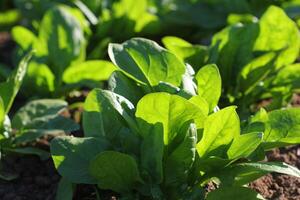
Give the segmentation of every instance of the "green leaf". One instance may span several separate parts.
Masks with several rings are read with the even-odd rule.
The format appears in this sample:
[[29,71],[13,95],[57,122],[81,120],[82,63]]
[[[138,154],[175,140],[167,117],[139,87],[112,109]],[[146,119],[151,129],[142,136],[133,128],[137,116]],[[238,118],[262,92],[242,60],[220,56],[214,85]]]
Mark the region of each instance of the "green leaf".
[[41,100],[35,100],[28,103],[17,111],[12,120],[12,126],[17,129],[25,129],[23,128],[30,129],[37,128],[41,127],[41,125],[45,124],[50,120],[58,116],[62,111],[66,109],[68,104],[65,101],[61,100],[48,99],[45,99]]
[[128,100],[121,96],[109,91],[97,89],[95,89],[89,93],[84,104],[83,123],[83,127],[85,136],[91,136],[98,137],[105,136],[108,138],[113,139],[116,135],[124,126],[128,126],[133,128],[133,130],[136,130],[136,125],[132,118],[134,107]]
[[4,123],[6,113],[5,115],[5,109],[2,98],[1,97],[0,95],[0,134],[2,134]]
[[48,66],[44,64],[40,63],[37,62],[39,61],[32,60],[29,64],[28,66],[28,70],[24,80],[23,87],[23,91],[27,91],[22,93],[22,95],[25,95],[26,97],[39,96],[48,97],[52,94],[55,89],[55,76]]
[[238,116],[235,110],[237,108],[234,106],[230,106],[219,111],[213,114],[208,116],[204,123],[204,128],[203,137],[197,145],[197,151],[200,157],[200,158],[204,159],[210,156],[224,157],[227,150],[234,138],[238,137],[240,133],[240,121]]
[[231,200],[239,198],[239,199],[244,200],[261,200],[265,199],[263,198],[258,194],[254,191],[248,188],[244,187],[222,187],[209,193],[208,194],[206,199],[209,200],[217,200],[221,199],[226,200]]
[[32,147],[26,147],[22,148],[4,148],[4,151],[7,152],[20,154],[25,155],[23,154],[28,155],[34,155],[39,156],[41,160],[46,160],[50,157],[50,153],[44,150]]
[[292,89],[300,89],[300,82],[299,84],[300,76],[300,64],[296,63],[296,64],[289,65],[281,68],[272,82],[272,86],[273,85],[276,87],[282,86],[287,87],[291,86]]
[[99,60],[90,60],[82,63],[72,65],[65,70],[63,76],[63,81],[68,84],[84,82],[85,81],[103,81],[108,80],[108,79],[112,73],[112,72],[116,70],[116,68],[111,62]]
[[108,149],[110,145],[107,141],[99,138],[93,138],[89,137],[85,138],[78,138],[65,136],[63,137],[57,137],[51,141],[51,154],[56,168],[61,175],[66,178],[70,181],[74,183],[96,184],[97,180],[89,174],[89,164],[92,159],[98,154]]
[[298,144],[300,141],[300,119],[299,117],[300,113],[300,109],[298,108],[289,108],[291,109],[281,110],[275,110],[269,113],[268,114],[268,120],[266,123],[266,128],[264,140],[265,144],[264,143],[264,148],[269,149],[271,148],[285,146],[293,144]]
[[28,50],[34,43],[37,39],[37,37],[31,31],[26,28],[22,26],[15,26],[12,30],[12,36],[14,40],[22,49],[23,50]]
[[206,65],[199,70],[195,77],[197,81],[198,95],[202,97],[206,100],[209,105],[209,110],[211,111],[217,106],[219,99],[221,95],[221,77],[219,73],[219,71],[216,65]]
[[229,166],[214,174],[214,176],[218,177],[223,185],[232,186],[232,185],[237,186],[241,186],[249,183],[255,180],[268,173],[274,173],[272,172],[280,173],[293,176],[298,177],[300,176],[300,171],[296,168],[285,163],[263,162],[256,162],[258,163],[252,162],[254,163],[240,163]]
[[180,85],[182,76],[185,72],[185,67],[183,63],[174,55],[154,42],[153,41],[141,38],[134,38],[127,41],[122,44],[110,44],[108,50],[110,58],[115,65],[125,72],[125,74],[139,82],[139,83],[147,85],[151,87],[158,85],[160,81],[167,82],[172,84],[176,86]]
[[115,71],[111,76],[109,80],[109,84],[108,89],[111,91],[124,97],[134,104],[135,106],[139,100],[145,95],[145,93],[141,87],[132,79],[129,78],[119,71]]
[[193,97],[189,99],[189,103],[190,102],[196,105],[196,107],[197,105],[199,109],[201,109],[204,114],[207,115],[209,114],[209,106],[206,100],[202,97],[198,95],[197,96],[193,96]]
[[[158,184],[162,183],[163,179],[163,162],[164,146],[163,131],[163,127],[161,123],[155,123],[151,128],[148,133],[146,133],[143,137],[141,145],[141,150],[140,154],[141,160],[141,169],[142,175],[145,181],[151,184]],[[143,130],[143,127],[141,127],[141,130]]]
[[96,156],[95,158],[90,161],[89,171],[92,176],[97,179],[98,186],[102,189],[109,189],[120,193],[124,192],[128,192],[132,189],[134,185],[139,179],[139,173],[136,161],[135,162],[134,158],[126,154],[112,151],[104,151]]
[[244,67],[241,71],[238,78],[239,89],[240,91],[245,93],[246,94],[250,93],[258,84],[259,82],[264,80],[271,71],[275,69],[274,60],[277,58],[275,53],[271,52],[263,55],[254,59],[246,65]]
[[278,67],[293,63],[299,55],[300,42],[300,38],[298,29],[294,21],[289,18],[281,8],[274,6],[270,6],[260,19],[259,26],[259,34],[255,43],[253,50],[256,51],[273,51],[285,49],[280,55],[276,63]]
[[148,132],[151,126],[148,124],[162,123],[164,130],[164,144],[167,145],[171,144],[174,139],[178,136],[178,132],[184,123],[193,119],[197,125],[197,128],[201,128],[206,117],[198,107],[187,100],[179,96],[175,95],[171,95],[167,93],[153,93],[145,96],[140,100],[137,106],[136,117],[141,120],[138,120],[140,127],[143,127],[143,132],[139,133],[143,135]]
[[183,132],[185,133],[184,137],[185,137],[182,142],[178,144],[174,151],[169,155],[165,162],[165,184],[168,186],[179,186],[187,182],[187,179],[190,171],[195,160],[196,149],[197,137],[197,130],[195,124],[192,124],[188,123],[188,125]]
[[180,38],[171,36],[167,36],[162,39],[163,44],[167,47],[166,48],[176,55],[179,58],[186,63],[188,63],[196,70],[197,70],[202,66],[205,64],[207,57],[208,51],[207,47],[199,45],[193,45],[190,43]]
[[250,154],[256,150],[263,140],[263,134],[261,133],[257,133],[253,132],[255,133],[249,133],[241,135],[235,138],[234,139],[229,148],[227,152],[227,155],[229,159],[234,159],[245,158],[249,156]]
[[84,34],[80,23],[77,18],[73,16],[71,11],[69,7],[63,6],[55,6],[48,10],[45,14],[42,20],[39,30],[39,38],[41,43],[45,45],[48,50],[48,56],[51,61],[51,68],[55,75],[62,78],[63,71],[75,61],[84,59],[84,51],[85,43]]
[[0,83],[0,95],[3,101],[4,106],[6,115],[8,113],[16,96],[21,86],[22,82],[27,70],[27,66],[30,59],[32,55],[33,54],[29,53],[22,59],[16,71],[10,76],[6,82],[2,83]]
[[72,200],[73,198],[73,185],[70,181],[63,177],[62,177],[59,182],[58,185],[56,192],[55,200]]

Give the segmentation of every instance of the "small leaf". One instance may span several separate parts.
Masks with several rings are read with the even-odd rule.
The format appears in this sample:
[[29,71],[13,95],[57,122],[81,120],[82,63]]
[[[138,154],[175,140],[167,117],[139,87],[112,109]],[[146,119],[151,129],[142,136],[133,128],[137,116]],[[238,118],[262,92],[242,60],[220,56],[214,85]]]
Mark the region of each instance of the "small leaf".
[[217,106],[219,99],[221,95],[221,78],[219,72],[219,71],[216,65],[206,65],[199,70],[195,77],[197,81],[198,95],[202,97],[206,100],[209,105],[209,110],[212,111]]
[[237,108],[233,106],[223,109],[213,114],[208,116],[204,123],[204,128],[203,137],[197,145],[197,150],[200,157],[204,159],[210,156],[224,157],[227,150],[234,138],[238,137],[240,133],[240,121],[238,116],[235,110]]
[[0,83],[0,95],[2,98],[6,114],[8,113],[16,96],[20,88],[27,70],[27,66],[30,59],[32,55],[32,53],[29,53],[21,60],[17,69],[8,79],[6,82],[2,83]]

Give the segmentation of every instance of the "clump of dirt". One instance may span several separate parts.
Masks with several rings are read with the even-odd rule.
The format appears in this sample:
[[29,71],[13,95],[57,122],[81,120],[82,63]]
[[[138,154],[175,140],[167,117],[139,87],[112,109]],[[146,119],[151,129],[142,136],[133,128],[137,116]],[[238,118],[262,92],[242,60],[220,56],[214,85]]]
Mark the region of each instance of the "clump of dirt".
[[[250,184],[250,187],[258,192],[267,199],[282,200],[296,200],[300,199],[300,178],[298,178],[291,176],[272,173],[265,176],[257,180]],[[300,168],[300,145],[286,148],[275,149],[268,153],[267,157],[268,161],[278,162],[284,162],[294,166]]]

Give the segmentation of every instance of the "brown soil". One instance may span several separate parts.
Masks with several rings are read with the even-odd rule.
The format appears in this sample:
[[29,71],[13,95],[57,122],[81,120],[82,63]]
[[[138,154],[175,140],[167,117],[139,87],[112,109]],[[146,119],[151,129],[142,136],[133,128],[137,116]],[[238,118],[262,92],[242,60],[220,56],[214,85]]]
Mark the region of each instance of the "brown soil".
[[[296,200],[300,199],[300,179],[292,176],[277,174],[269,174],[257,180],[250,184],[250,187],[258,192],[263,195],[266,199],[279,200]],[[276,149],[267,154],[268,161],[276,161],[285,162],[294,166],[300,168],[300,145],[292,147],[286,148]]]

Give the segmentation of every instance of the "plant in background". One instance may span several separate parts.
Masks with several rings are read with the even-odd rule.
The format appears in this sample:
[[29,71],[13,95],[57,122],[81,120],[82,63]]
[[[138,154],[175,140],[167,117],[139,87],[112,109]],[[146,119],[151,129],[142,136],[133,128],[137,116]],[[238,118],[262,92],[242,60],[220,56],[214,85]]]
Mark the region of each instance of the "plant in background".
[[197,66],[201,66],[205,63],[217,63],[223,80],[223,97],[221,102],[224,106],[233,103],[239,105],[239,112],[246,116],[251,111],[250,107],[253,106],[263,99],[268,98],[272,98],[272,103],[267,108],[271,110],[278,108],[290,101],[293,93],[300,89],[297,83],[299,80],[299,68],[298,64],[293,64],[296,60],[299,54],[300,40],[298,28],[292,20],[288,18],[281,8],[271,6],[263,15],[259,21],[255,21],[243,24],[239,23],[228,27],[213,36],[212,43],[207,51],[202,51],[198,52],[199,46],[194,46],[178,38],[171,37],[167,37],[163,39],[165,46],[186,62],[196,62],[190,58],[202,58]]
[[[67,103],[61,100],[46,100],[48,99],[31,101],[21,108],[15,113],[10,113],[11,107],[16,96],[21,86],[22,82],[27,70],[27,66],[31,56],[31,53],[21,60],[19,66],[13,74],[8,78],[6,82],[0,83],[0,152],[2,157],[9,153],[28,154],[34,154],[40,156],[41,159],[45,159],[49,158],[49,153],[41,149],[28,145],[29,144],[39,138],[46,135],[54,135],[67,133],[78,129],[78,125],[70,119],[67,118],[61,115],[62,111],[66,109]],[[8,176],[1,171],[0,174],[0,178],[9,180],[17,177],[15,176]],[[9,113],[12,117],[7,116]]]
[[72,194],[72,183],[97,184],[98,188],[112,190],[120,194],[122,199],[205,199],[204,187],[209,181],[213,181],[218,185],[218,189],[208,194],[206,198],[212,200],[217,199],[221,196],[228,199],[232,196],[249,195],[251,199],[260,198],[255,192],[245,187],[246,184],[270,172],[283,173],[300,177],[300,170],[283,163],[271,163],[263,161],[265,156],[265,152],[273,148],[299,143],[300,136],[297,130],[300,123],[299,115],[300,109],[277,110],[268,113],[263,109],[246,122],[241,123],[234,105],[220,109],[216,107],[221,94],[221,79],[216,65],[208,65],[200,69],[194,77],[192,67],[185,64],[173,54],[152,41],[140,38],[134,38],[122,44],[110,44],[109,53],[112,61],[121,69],[110,78],[110,87],[112,91],[96,89],[90,92],[84,104],[83,122],[84,138],[79,138],[66,136],[54,138],[51,143],[51,152],[53,160],[58,171],[63,176],[62,183],[69,183],[68,190]]
[[29,49],[35,49],[36,53],[34,57],[30,62],[28,71],[24,83],[24,90],[31,91],[23,95],[32,96],[60,96],[71,90],[84,86],[91,87],[101,87],[100,81],[106,80],[115,68],[109,61],[95,60],[85,61],[86,41],[84,34],[86,23],[85,19],[81,12],[77,9],[65,6],[58,5],[47,11],[44,16],[38,28],[38,35],[23,27],[17,26],[12,31],[13,38],[19,46],[18,54],[23,55]]

